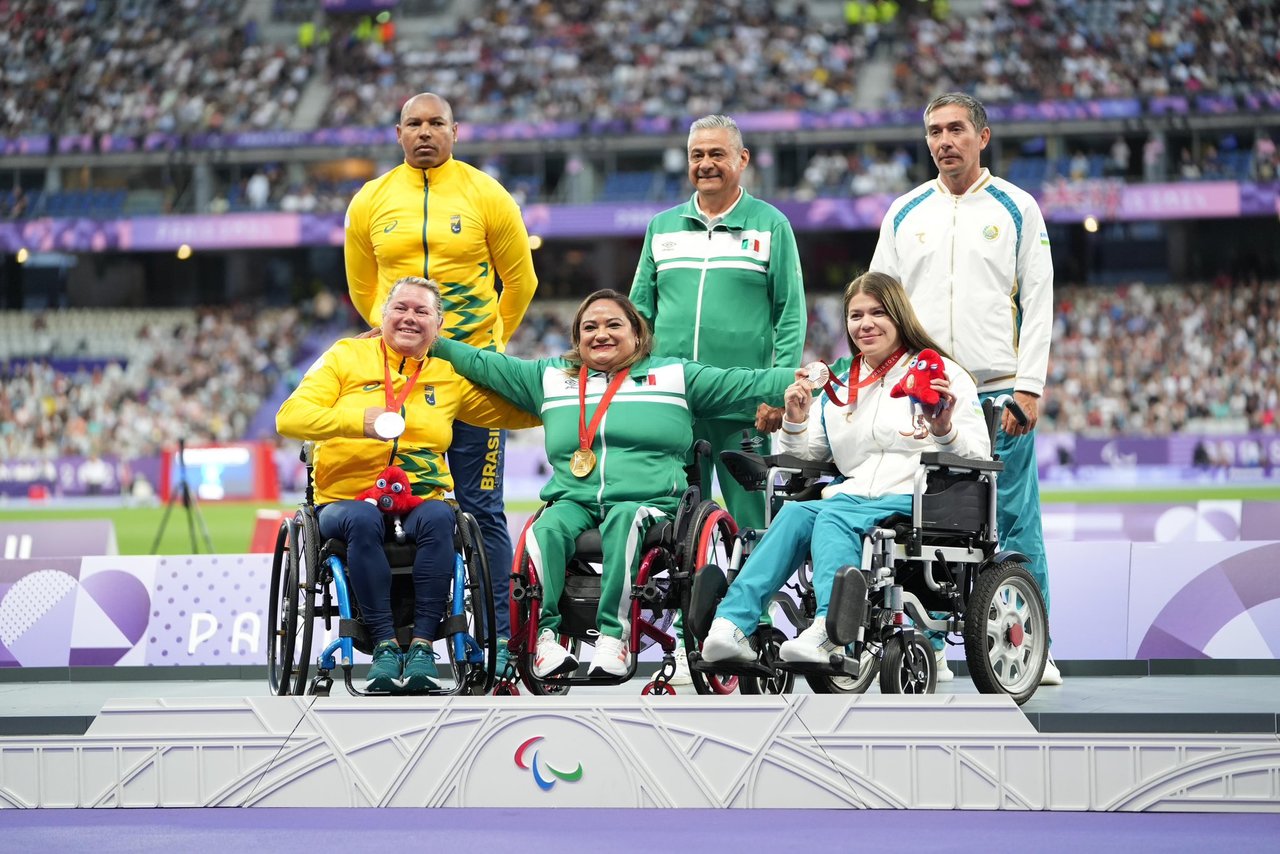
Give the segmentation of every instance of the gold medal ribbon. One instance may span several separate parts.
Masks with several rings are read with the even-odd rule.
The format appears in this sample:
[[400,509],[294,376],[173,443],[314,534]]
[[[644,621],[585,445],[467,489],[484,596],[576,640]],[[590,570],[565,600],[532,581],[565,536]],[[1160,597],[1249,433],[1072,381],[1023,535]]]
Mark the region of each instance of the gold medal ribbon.
[[619,371],[609,383],[594,413],[589,425],[586,420],[586,392],[589,370],[585,364],[580,368],[579,379],[579,448],[573,456],[573,463],[576,468],[571,467],[575,476],[582,477],[589,473],[595,464],[595,457],[591,448],[606,410],[615,395],[629,374],[629,368]]

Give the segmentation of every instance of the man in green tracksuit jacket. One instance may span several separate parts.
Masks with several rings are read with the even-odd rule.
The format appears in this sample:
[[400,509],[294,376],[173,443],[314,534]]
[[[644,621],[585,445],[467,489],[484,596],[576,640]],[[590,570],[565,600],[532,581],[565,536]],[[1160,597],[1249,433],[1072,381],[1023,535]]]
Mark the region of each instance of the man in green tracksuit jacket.
[[[775,207],[746,193],[739,184],[750,157],[735,121],[727,116],[711,115],[692,122],[688,141],[689,177],[696,191],[688,202],[656,215],[649,224],[630,296],[655,333],[655,355],[680,357],[719,367],[798,367],[802,358],[806,320],[803,283],[795,237],[787,218]],[[710,441],[726,507],[740,526],[764,527],[764,493],[745,493],[719,462],[719,451],[739,449],[743,430],[762,443],[768,439],[754,429],[754,404],[720,417],[696,420],[693,437]],[[702,483],[710,485],[711,463],[703,461]]]
[[[672,517],[687,483],[684,467],[696,418],[715,418],[763,400],[777,401],[794,378],[794,369],[718,369],[677,358],[649,356],[652,343],[647,329],[629,300],[609,290],[590,295],[579,309],[572,331],[574,349],[568,357],[527,361],[442,338],[437,341],[431,355],[449,361],[462,376],[494,390],[515,405],[542,417],[551,479],[541,492],[541,499],[551,502],[530,529],[524,543],[544,590],[534,673],[543,678],[577,664],[554,640],[560,621],[558,605],[564,582],[566,564],[579,532],[600,526],[604,559],[597,621],[600,634],[590,671],[623,676],[630,661],[625,645],[629,626],[630,586],[642,555],[639,547],[653,522]],[[573,461],[580,446],[591,449],[593,465],[587,472],[574,472]],[[597,432],[587,439],[582,438],[585,423],[598,423]]]

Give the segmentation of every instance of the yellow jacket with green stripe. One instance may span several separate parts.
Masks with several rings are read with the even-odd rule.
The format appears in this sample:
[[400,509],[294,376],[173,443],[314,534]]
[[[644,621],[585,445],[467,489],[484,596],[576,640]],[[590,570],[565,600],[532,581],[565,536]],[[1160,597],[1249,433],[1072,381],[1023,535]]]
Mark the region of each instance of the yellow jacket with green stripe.
[[[399,396],[420,363],[388,349],[385,363],[380,339],[343,339],[334,344],[311,368],[277,413],[277,431],[285,437],[318,442],[313,460],[317,504],[352,498],[374,484],[377,475],[389,464],[399,465],[409,477],[414,494],[427,499],[440,498],[454,487],[444,454],[451,442],[455,418],[477,426],[516,429],[539,425],[540,419],[463,378],[446,361],[428,357],[410,395],[400,410],[406,421],[405,431],[395,442],[364,438],[364,414],[367,407],[385,407],[385,365],[390,367],[394,395]],[[496,477],[497,450],[492,461]]]
[[[402,164],[364,185],[351,201],[345,221],[345,264],[350,295],[355,308],[371,326],[380,326],[383,304],[394,282],[408,275],[435,279],[441,286],[445,316],[444,336],[480,347],[502,350],[523,317],[537,285],[527,234],[518,206],[507,191],[485,172],[452,158],[437,167],[424,170]],[[495,287],[499,276],[504,289],[500,301]]]

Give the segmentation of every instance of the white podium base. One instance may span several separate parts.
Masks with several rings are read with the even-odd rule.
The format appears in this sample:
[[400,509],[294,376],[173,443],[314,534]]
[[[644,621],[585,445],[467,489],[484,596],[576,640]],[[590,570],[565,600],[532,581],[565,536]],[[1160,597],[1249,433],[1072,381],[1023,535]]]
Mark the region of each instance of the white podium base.
[[832,808],[1144,811],[1280,811],[1280,739],[1273,735],[1038,734],[1008,697],[976,696],[596,697],[566,698],[234,698],[110,701],[84,736],[0,737],[0,805],[8,807],[137,807],[262,806]]

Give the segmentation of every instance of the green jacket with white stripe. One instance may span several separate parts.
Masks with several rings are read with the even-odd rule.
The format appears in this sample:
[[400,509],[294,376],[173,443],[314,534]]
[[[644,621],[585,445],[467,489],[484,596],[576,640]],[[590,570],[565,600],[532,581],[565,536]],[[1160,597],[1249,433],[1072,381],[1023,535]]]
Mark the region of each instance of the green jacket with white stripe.
[[[777,208],[744,192],[711,232],[699,216],[694,195],[683,204],[656,215],[649,223],[630,297],[654,330],[656,355],[679,357],[718,367],[799,367],[804,352],[806,312],[802,273],[794,234],[788,220]],[[723,417],[752,421],[757,401]]]
[[[562,358],[525,360],[486,350],[441,337],[433,347],[432,355],[450,362],[461,376],[494,390],[520,408],[542,416],[547,460],[554,474],[539,496],[545,501],[570,500],[596,509],[627,501],[647,502],[662,496],[679,496],[687,486],[684,465],[692,440],[693,419],[716,418],[763,400],[777,404],[794,378],[794,368],[722,369],[676,358],[650,356],[637,362],[609,405],[592,444],[598,463],[589,475],[578,479],[569,469],[570,458],[579,445],[579,408],[578,370]],[[585,415],[588,425],[609,382],[606,373],[592,372],[587,381]]]

